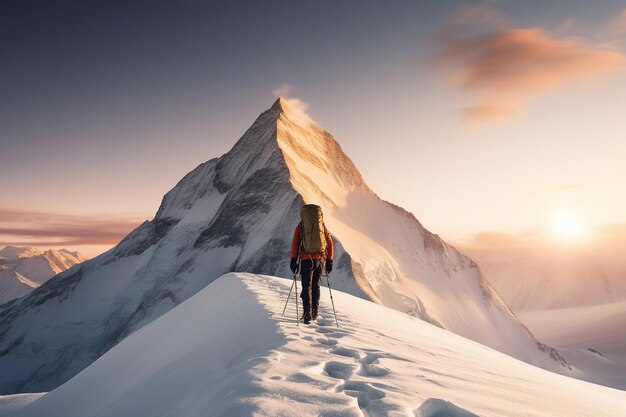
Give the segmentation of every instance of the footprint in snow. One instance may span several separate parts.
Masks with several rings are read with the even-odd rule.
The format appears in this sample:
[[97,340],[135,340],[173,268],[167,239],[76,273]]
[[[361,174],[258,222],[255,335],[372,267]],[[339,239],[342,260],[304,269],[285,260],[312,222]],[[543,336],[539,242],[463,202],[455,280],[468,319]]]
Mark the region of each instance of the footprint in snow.
[[335,325],[334,321],[327,319],[321,318],[321,317],[317,319],[317,324],[320,326],[330,326]]
[[388,375],[391,371],[387,368],[374,364],[383,356],[379,354],[368,354],[364,356],[366,357],[358,358],[357,360],[359,364],[359,369],[355,373],[361,376],[376,377],[380,377]]
[[370,406],[371,401],[381,399],[386,396],[385,392],[368,384],[370,383],[359,381],[346,381],[337,387],[337,392],[343,392],[347,395],[357,398],[358,404],[361,409],[366,408]]
[[429,398],[423,402],[420,406],[413,411],[415,417],[479,417],[479,416],[455,405],[453,403],[437,398]]
[[329,353],[341,356],[354,358],[355,359],[360,359],[362,355],[356,350],[343,347],[339,346],[329,349]]
[[334,338],[339,339],[345,336],[348,333],[342,332],[332,331],[334,332],[326,332],[325,335],[326,336],[330,338]]
[[325,374],[333,378],[346,380],[350,378],[354,374],[355,366],[354,364],[348,364],[334,361],[330,361],[325,364],[323,369]]
[[327,327],[320,327],[315,330],[319,333],[324,333],[322,334],[333,333],[334,331],[334,329]]
[[338,340],[330,338],[319,338],[315,340],[322,345],[331,346],[338,344]]
[[386,395],[384,391],[367,382],[361,381],[351,381],[350,379],[355,373],[355,365],[334,361],[330,361],[325,364],[323,369],[325,374],[333,378],[343,380],[341,384],[336,387],[336,392],[342,392],[347,395],[356,398],[359,408],[366,410],[369,408],[372,401],[384,398]]
[[380,377],[388,375],[391,371],[387,368],[375,365],[361,364],[361,366],[356,372],[356,374],[361,376],[376,377]]

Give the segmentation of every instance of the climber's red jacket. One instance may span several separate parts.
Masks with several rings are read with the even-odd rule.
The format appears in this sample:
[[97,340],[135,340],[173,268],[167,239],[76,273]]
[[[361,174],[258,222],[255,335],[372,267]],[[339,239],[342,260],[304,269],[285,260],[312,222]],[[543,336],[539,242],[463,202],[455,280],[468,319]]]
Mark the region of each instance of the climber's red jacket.
[[[297,258],[301,235],[300,229],[300,225],[299,223],[294,232],[291,248],[291,258]],[[334,246],[332,238],[327,228],[325,228],[326,248],[325,259],[329,260],[333,260],[334,254]],[[300,259],[318,259],[322,258],[322,254],[312,254],[304,253],[301,249],[300,254]]]

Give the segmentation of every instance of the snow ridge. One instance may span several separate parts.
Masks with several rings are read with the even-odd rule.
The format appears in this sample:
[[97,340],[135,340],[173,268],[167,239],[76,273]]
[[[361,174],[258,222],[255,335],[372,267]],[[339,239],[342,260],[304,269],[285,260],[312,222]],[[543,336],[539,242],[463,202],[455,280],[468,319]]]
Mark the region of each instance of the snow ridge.
[[293,298],[285,315],[281,315],[291,280],[243,273],[223,276],[171,311],[131,335],[65,384],[38,399],[32,398],[7,415],[13,417],[32,417],[44,415],[62,415],[68,417],[152,416],[156,415],[275,416],[331,415],[349,417],[379,415],[429,417],[485,417],[622,416],[626,403],[626,393],[562,376],[525,364],[484,346],[399,312],[338,291],[333,292],[341,328],[335,325],[327,291],[323,288],[319,319],[314,324],[296,326]]

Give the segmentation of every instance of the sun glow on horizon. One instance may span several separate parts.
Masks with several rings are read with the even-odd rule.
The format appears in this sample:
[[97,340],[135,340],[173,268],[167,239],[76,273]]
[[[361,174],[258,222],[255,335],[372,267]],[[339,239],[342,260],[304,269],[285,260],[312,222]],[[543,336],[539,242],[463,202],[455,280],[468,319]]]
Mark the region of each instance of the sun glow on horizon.
[[579,219],[575,214],[569,212],[565,212],[560,214],[556,219],[553,225],[553,229],[554,235],[558,238],[562,240],[575,240],[580,239],[583,235],[583,229]]

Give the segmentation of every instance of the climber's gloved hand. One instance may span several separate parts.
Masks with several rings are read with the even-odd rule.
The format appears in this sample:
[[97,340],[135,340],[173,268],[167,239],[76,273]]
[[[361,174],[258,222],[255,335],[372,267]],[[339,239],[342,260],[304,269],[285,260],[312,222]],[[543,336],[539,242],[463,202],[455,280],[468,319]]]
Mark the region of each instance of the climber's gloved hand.
[[291,271],[295,274],[297,273],[298,269],[298,265],[297,258],[291,258],[290,267]]
[[326,263],[325,268],[327,273],[328,273],[332,272],[333,266],[333,261],[331,260],[326,260]]

